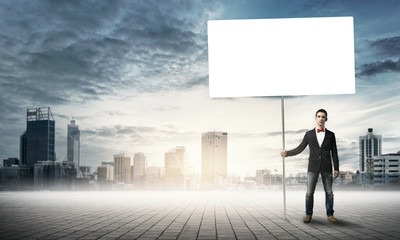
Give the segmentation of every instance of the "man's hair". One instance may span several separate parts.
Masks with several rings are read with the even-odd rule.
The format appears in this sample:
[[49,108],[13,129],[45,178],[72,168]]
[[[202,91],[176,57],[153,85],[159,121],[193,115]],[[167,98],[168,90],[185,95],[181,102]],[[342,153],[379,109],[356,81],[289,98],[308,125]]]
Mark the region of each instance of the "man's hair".
[[316,117],[319,112],[325,113],[326,117],[328,116],[327,111],[324,109],[321,109],[317,110],[317,111],[315,115]]

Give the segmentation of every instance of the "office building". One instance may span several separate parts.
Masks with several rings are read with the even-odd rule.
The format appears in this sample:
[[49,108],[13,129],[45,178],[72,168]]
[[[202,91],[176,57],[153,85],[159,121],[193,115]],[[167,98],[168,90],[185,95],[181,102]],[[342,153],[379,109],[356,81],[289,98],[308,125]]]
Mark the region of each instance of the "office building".
[[202,178],[203,186],[216,185],[223,185],[225,180],[227,176],[227,132],[217,132],[212,132],[202,133],[202,153],[201,157],[202,165]]
[[373,158],[382,154],[382,135],[375,135],[372,128],[369,128],[367,134],[359,137],[359,152],[360,150],[359,157],[359,169],[362,176],[362,180],[364,183],[371,184],[373,183],[374,171],[374,160]]
[[157,166],[150,166],[146,168],[146,174],[147,180],[152,181],[165,177],[165,168]]
[[77,170],[78,168],[78,174],[77,172],[78,177],[81,177],[80,166],[80,133],[79,126],[75,124],[75,120],[71,120],[70,124],[68,125],[67,136],[67,161],[74,164],[76,168]]
[[350,184],[357,182],[357,176],[354,172],[348,171],[339,171],[339,174],[335,182],[341,185],[345,185]]
[[113,164],[109,164],[105,163],[107,164],[102,164],[102,165],[97,167],[97,180],[100,182],[106,182],[113,181],[114,179],[114,168]]
[[40,190],[44,189],[65,190],[71,190],[75,189],[76,185],[76,177],[77,171],[74,165],[67,161],[62,162],[48,161],[38,161],[34,166],[34,185],[35,189]]
[[114,166],[114,162],[102,162],[101,165],[107,165]]
[[15,164],[13,164],[16,158],[12,159],[8,158],[10,159],[5,160],[4,166],[0,168],[0,183],[1,189],[6,190],[31,190],[32,182],[33,175],[31,169],[26,167],[27,166],[19,166]]
[[154,166],[150,166],[146,168],[146,189],[149,190],[165,190],[167,189],[166,184],[168,184],[165,180],[165,169],[164,167]]
[[256,185],[271,185],[272,181],[272,179],[271,170],[265,169],[259,169],[261,170],[256,170]]
[[91,173],[91,167],[89,166],[79,166],[78,170],[80,173],[80,177],[88,177]]
[[135,153],[133,162],[134,161],[133,165],[134,167],[133,176],[133,180],[136,181],[144,180],[146,174],[147,162],[145,155],[142,153]]
[[27,119],[26,142],[26,163],[27,167],[33,168],[36,163],[40,161],[56,161],[55,150],[55,122],[51,111],[49,106],[44,108],[39,108],[27,109]]
[[26,131],[20,136],[20,165],[26,165],[26,160],[27,148]]
[[4,167],[9,166],[19,166],[20,160],[17,158],[8,158],[3,160],[3,165]]
[[117,183],[121,183],[130,184],[131,182],[131,161],[130,157],[125,157],[125,154],[121,153],[123,154],[117,154],[113,156],[114,158],[114,179]]
[[185,147],[179,146],[165,153],[165,157],[164,161],[165,165],[165,184],[166,188],[173,190],[186,190],[185,173],[186,175],[185,168],[185,164],[187,160],[187,156]]
[[181,178],[184,176],[185,172],[185,164],[187,156],[185,147],[181,146],[179,146],[173,149],[172,149],[166,153],[165,154],[165,173],[166,177],[173,178]]
[[396,183],[400,183],[400,176],[399,178],[400,170],[400,152],[395,153],[385,154],[384,154],[377,156],[374,157],[374,176],[373,181],[374,179],[374,185],[386,185]]

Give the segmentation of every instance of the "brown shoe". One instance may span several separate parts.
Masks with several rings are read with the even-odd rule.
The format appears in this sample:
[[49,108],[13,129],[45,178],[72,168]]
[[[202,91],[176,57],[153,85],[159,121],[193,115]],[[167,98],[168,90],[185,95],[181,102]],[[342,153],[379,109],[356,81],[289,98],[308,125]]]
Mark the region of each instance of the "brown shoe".
[[328,216],[328,218],[327,218],[330,222],[335,223],[337,223],[338,222],[336,218],[333,216]]
[[312,215],[305,215],[307,216],[303,219],[304,223],[310,223],[312,218]]

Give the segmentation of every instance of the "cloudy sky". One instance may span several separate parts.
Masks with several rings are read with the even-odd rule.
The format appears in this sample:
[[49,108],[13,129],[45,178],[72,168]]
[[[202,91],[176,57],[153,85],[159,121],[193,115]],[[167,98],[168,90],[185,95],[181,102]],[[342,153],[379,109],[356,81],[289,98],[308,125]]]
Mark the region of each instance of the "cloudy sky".
[[[294,148],[299,144],[306,130],[313,128],[315,110],[325,108],[328,112],[327,128],[335,132],[338,143],[341,170],[357,171],[358,167],[358,137],[365,134],[368,128],[374,128],[374,132],[383,136],[383,153],[400,152],[400,126],[398,117],[400,110],[400,2],[396,0],[374,1],[363,0],[285,1],[278,0],[218,1],[44,1],[0,1],[0,158],[19,157],[19,137],[26,128],[26,108],[51,107],[56,123],[56,147],[57,161],[62,161],[66,156],[67,123],[74,117],[81,130],[81,160],[83,165],[97,166],[103,161],[112,161],[114,153],[124,153],[130,157],[136,152],[144,152],[150,165],[163,166],[165,152],[177,146],[185,146],[191,163],[200,173],[201,145],[201,132],[214,131],[228,131],[228,172],[255,176],[255,170],[265,168],[282,172],[282,165],[279,153],[282,147],[281,132],[280,98],[256,98],[210,99],[208,95],[208,65],[207,20],[354,16],[355,39],[356,95],[287,97],[285,101],[287,149]],[[303,154],[287,159],[287,173],[305,172],[307,168],[307,151]]]

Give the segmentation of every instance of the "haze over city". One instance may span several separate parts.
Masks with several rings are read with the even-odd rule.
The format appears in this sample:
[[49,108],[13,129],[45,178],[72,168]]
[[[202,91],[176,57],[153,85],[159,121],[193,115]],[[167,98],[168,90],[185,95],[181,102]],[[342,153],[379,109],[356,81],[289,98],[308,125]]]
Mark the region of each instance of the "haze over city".
[[[288,149],[296,147],[304,136],[305,131],[315,126],[314,117],[316,109],[325,108],[329,113],[326,127],[336,133],[341,170],[357,171],[359,152],[358,137],[366,134],[368,127],[383,137],[383,153],[400,152],[400,127],[398,123],[400,108],[400,38],[399,21],[400,3],[396,1],[171,1],[81,1],[77,2],[27,1],[0,1],[0,8],[0,60],[0,112],[0,159],[19,156],[19,138],[26,128],[26,108],[51,107],[56,123],[56,150],[57,162],[66,158],[67,124],[74,118],[81,131],[81,165],[98,166],[104,161],[112,161],[113,154],[122,153],[132,157],[135,152],[144,152],[149,165],[163,166],[165,152],[177,146],[185,146],[190,161],[197,171],[201,171],[201,133],[215,130],[228,133],[228,174],[254,175],[256,169],[276,169],[278,173],[283,170],[279,153],[281,149],[281,129],[280,98],[255,98],[209,99],[208,91],[207,20],[239,19],[354,16],[356,83],[356,95],[286,97],[286,145]],[[286,173],[306,172],[308,153],[287,159]]]

